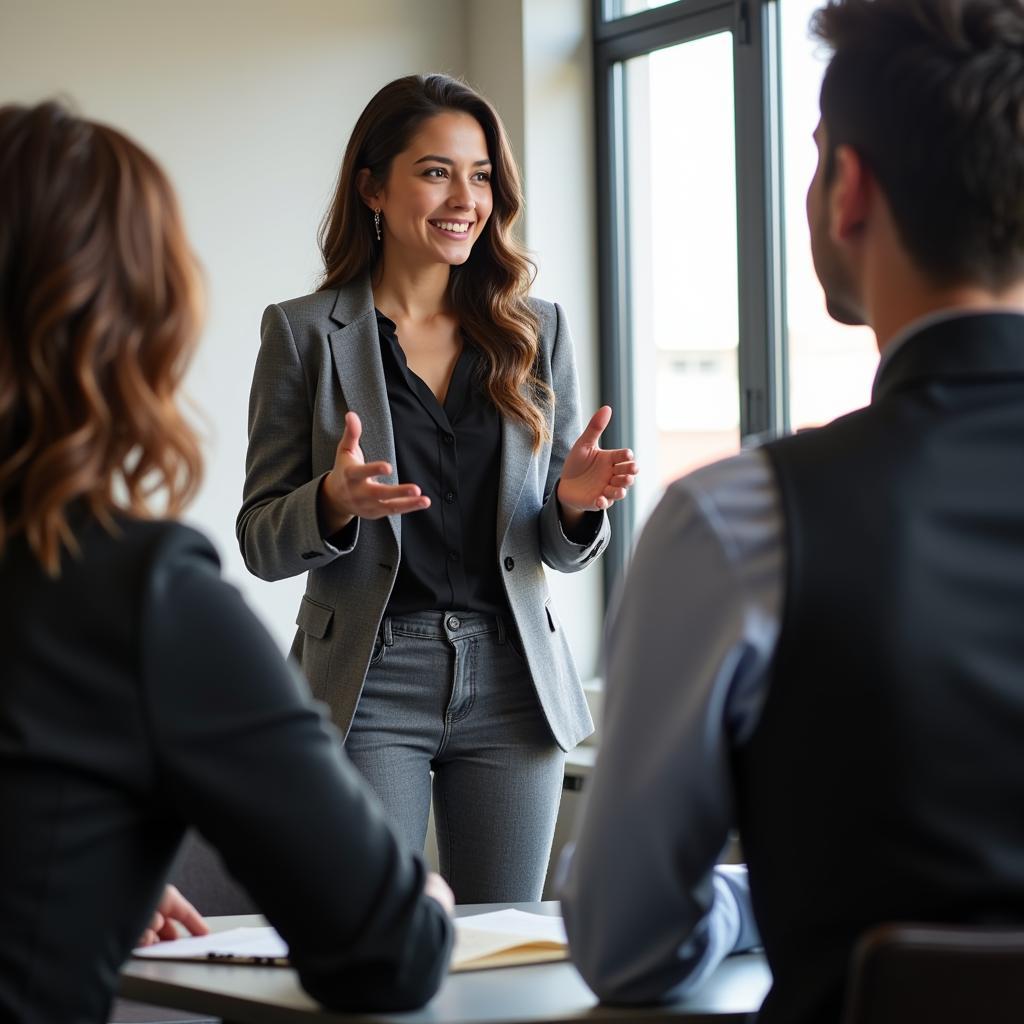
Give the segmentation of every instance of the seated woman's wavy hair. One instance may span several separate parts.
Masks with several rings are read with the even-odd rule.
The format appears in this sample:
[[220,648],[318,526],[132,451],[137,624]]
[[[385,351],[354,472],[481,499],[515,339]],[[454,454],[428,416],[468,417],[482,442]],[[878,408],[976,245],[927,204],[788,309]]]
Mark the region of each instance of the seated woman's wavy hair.
[[158,163],[122,134],[78,117],[58,103],[0,107],[0,558],[12,539],[23,534],[33,554],[52,576],[58,574],[62,550],[77,552],[74,531],[79,509],[114,530],[116,512],[146,518],[153,495],[165,492],[167,514],[176,515],[198,487],[202,463],[196,438],[176,405],[175,396],[196,341],[202,317],[201,279],[184,231],[173,189]]

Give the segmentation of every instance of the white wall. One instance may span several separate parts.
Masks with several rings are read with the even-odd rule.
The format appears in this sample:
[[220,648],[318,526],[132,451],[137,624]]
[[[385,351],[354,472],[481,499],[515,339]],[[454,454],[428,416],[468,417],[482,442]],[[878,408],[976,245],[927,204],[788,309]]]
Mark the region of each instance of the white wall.
[[500,114],[522,172],[523,168],[525,95],[524,74],[523,0],[466,0],[467,50],[464,73],[467,80],[473,87],[485,94]]
[[[243,589],[284,648],[289,644],[303,579],[266,584],[246,573],[232,533],[243,481],[248,391],[264,305],[312,290],[319,265],[314,235],[330,195],[349,130],[374,90],[401,74],[437,70],[464,75],[491,97],[504,117],[526,179],[528,215],[524,235],[541,268],[535,292],[564,305],[576,340],[585,417],[598,405],[589,40],[589,0],[180,0],[172,6],[144,0],[0,0],[0,101],[34,102],[57,93],[69,96],[86,116],[111,122],[141,142],[165,165],[177,187],[209,287],[208,327],[187,384],[206,434],[207,478],[188,518],[212,537],[224,561],[226,575]],[[585,677],[595,672],[600,624],[600,569],[551,580],[555,600]]]
[[72,98],[84,115],[116,124],[153,152],[169,172],[181,197],[190,234],[207,274],[210,312],[204,338],[187,383],[187,392],[201,412],[208,468],[204,486],[188,518],[212,537],[224,562],[226,575],[241,587],[284,647],[290,642],[303,579],[267,584],[249,575],[240,560],[233,529],[243,483],[248,392],[264,305],[312,290],[319,266],[314,234],[330,196],[347,135],[364,104],[378,87],[405,73],[437,70],[459,73],[465,49],[463,0],[246,0],[179,0],[173,5],[135,0],[0,0],[0,101],[33,102],[60,93]]

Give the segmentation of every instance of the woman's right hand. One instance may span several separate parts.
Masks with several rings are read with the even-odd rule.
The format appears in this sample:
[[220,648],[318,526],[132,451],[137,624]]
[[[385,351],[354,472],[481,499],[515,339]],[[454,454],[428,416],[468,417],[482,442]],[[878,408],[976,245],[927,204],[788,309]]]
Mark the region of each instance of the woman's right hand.
[[422,494],[419,486],[414,484],[385,484],[377,482],[374,477],[391,474],[392,466],[383,461],[366,464],[359,443],[361,435],[361,422],[357,414],[351,411],[346,414],[344,434],[337,448],[334,466],[324,479],[320,492],[320,513],[327,535],[331,536],[349,524],[354,517],[376,519],[393,514],[402,514],[430,507],[430,499]]
[[450,916],[454,915],[455,900],[452,891],[442,876],[434,872],[429,872],[425,878],[424,894],[438,902]]

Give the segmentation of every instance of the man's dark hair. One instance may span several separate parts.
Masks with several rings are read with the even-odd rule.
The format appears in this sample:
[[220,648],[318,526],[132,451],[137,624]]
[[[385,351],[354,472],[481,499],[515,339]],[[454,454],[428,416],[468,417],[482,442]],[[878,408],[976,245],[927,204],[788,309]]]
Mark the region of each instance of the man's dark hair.
[[826,182],[832,178],[835,148],[846,143],[861,156],[885,192],[903,242],[919,269],[940,286],[967,281],[998,289],[1024,274],[1024,0],[830,0],[812,19],[812,32],[834,52],[821,89],[821,112],[827,137]]

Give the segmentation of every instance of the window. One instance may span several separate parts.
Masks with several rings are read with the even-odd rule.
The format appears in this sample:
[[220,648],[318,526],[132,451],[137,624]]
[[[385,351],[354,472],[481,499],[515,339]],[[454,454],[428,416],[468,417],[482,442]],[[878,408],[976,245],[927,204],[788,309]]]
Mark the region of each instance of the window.
[[816,49],[808,34],[808,22],[821,0],[784,0],[780,9],[781,71],[783,114],[782,152],[785,172],[785,286],[787,319],[789,422],[794,429],[821,424],[868,402],[878,354],[873,334],[866,328],[852,328],[835,323],[826,313],[822,291],[813,270],[804,199],[816,165],[816,147],[811,135],[818,121],[818,96],[827,56]]
[[746,440],[819,424],[867,403],[878,357],[871,331],[837,324],[829,318],[811,259],[804,198],[817,161],[812,134],[818,118],[818,96],[827,56],[809,37],[809,19],[822,0],[595,0],[595,67],[597,100],[603,390],[617,410],[609,443],[634,445],[644,467],[631,496],[612,511],[617,518],[605,569],[608,589],[625,564],[635,535],[668,480],[735,450]]
[[643,0],[595,0],[595,65],[598,109],[602,360],[603,389],[617,412],[607,444],[628,443],[637,449],[644,467],[629,498],[612,511],[617,518],[605,570],[609,589],[625,563],[634,536],[667,482],[702,464],[737,451],[743,438],[781,427],[785,415],[782,337],[780,161],[778,155],[777,0],[685,0],[664,4]]
[[[667,483],[693,467],[738,450],[740,441],[738,370],[736,211],[732,33],[720,32],[632,58],[622,64],[626,99],[625,158],[628,179],[631,369],[635,390],[632,445],[644,455],[645,471],[637,478],[635,502],[641,520]],[[701,97],[699,102],[686,102],[685,97]]]
[[631,15],[646,10],[662,7],[674,1],[672,0],[607,0],[605,17],[609,20]]

